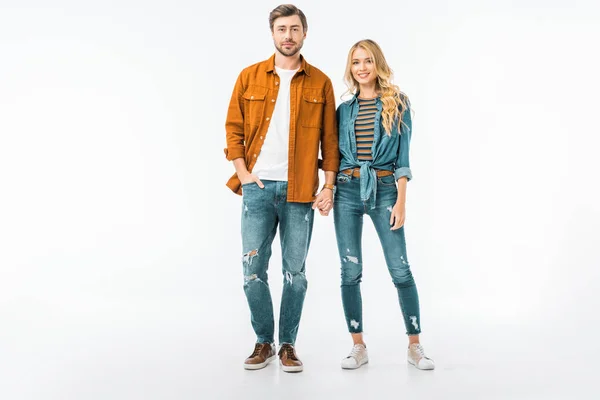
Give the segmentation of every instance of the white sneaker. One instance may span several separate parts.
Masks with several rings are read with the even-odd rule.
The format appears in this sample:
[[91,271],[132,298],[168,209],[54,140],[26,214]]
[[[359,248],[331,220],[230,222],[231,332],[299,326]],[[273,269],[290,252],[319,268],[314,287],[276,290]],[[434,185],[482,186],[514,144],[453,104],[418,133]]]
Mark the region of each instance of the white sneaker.
[[433,370],[435,367],[434,361],[431,359],[425,356],[424,350],[421,344],[411,344],[408,349],[407,354],[407,358],[409,363],[413,365],[417,368],[423,370]]
[[350,353],[347,357],[342,360],[341,365],[342,369],[356,369],[368,362],[368,353],[365,345],[361,344],[355,344],[352,349]]

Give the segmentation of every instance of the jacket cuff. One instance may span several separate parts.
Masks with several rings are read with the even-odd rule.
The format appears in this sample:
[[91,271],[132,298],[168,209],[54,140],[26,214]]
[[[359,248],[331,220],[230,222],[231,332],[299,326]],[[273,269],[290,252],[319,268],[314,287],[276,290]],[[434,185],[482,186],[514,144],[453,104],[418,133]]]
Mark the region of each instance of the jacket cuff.
[[238,158],[245,158],[244,148],[233,148],[231,149],[225,148],[224,151],[226,157],[228,161],[231,161]]
[[318,162],[318,167],[324,171],[331,171],[337,173],[339,169],[339,161],[323,160],[319,159]]
[[403,177],[407,177],[407,181],[410,181],[412,178],[412,174],[410,168],[406,167],[403,167],[395,169],[394,174],[396,180],[397,180]]

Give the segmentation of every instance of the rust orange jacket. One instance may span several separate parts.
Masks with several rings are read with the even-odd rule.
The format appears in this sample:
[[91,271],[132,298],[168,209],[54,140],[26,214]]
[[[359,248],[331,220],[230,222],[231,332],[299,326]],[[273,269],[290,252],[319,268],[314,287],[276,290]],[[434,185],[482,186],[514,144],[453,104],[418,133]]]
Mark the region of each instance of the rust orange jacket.
[[[319,185],[318,168],[328,171],[338,172],[339,165],[338,132],[337,126],[335,99],[331,81],[323,72],[309,64],[301,56],[301,67],[291,81],[290,92],[290,118],[287,202],[310,202],[314,200]],[[278,94],[279,78],[276,74],[273,55],[269,59],[245,68],[240,74],[235,84],[228,110],[226,124],[226,142],[225,155],[229,161],[239,158],[245,159],[247,169],[251,172],[260,154],[274,109]],[[241,182],[235,173],[226,184],[236,194],[242,194]],[[318,159],[320,149],[322,159]]]

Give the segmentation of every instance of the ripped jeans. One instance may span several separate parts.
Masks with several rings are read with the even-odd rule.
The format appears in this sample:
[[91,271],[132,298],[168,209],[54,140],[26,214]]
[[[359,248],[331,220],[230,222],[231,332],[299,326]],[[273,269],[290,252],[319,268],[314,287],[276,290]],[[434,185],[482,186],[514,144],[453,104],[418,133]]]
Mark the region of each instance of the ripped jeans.
[[305,264],[312,233],[314,214],[311,203],[297,203],[287,202],[287,182],[262,180],[265,189],[260,189],[256,183],[242,185],[243,197],[241,230],[242,235],[244,283],[244,290],[250,309],[252,325],[257,337],[257,343],[274,343],[274,321],[272,300],[268,282],[267,270],[271,252],[271,246],[279,225],[279,231],[282,257],[283,289],[280,308],[279,325],[279,343],[295,343],[302,311],[307,285],[305,273]]
[[341,262],[341,289],[343,306],[348,329],[350,333],[363,333],[362,300],[360,286],[362,275],[362,256],[361,239],[364,214],[370,215],[380,240],[389,272],[396,288],[407,334],[418,335],[421,331],[420,311],[418,293],[407,258],[404,227],[394,231],[390,230],[390,221],[391,211],[397,199],[396,181],[393,175],[377,178],[377,192],[375,208],[371,209],[368,203],[361,200],[360,193],[360,179],[339,172],[337,179],[337,185],[333,213],[338,249]]

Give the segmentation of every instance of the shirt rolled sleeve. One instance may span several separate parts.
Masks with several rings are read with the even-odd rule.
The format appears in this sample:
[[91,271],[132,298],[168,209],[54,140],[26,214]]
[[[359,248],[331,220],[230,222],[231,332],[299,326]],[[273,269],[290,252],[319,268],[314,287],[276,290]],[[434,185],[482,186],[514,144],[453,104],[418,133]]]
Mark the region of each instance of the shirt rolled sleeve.
[[406,98],[407,108],[403,114],[400,129],[401,134],[400,137],[400,146],[395,164],[394,177],[397,180],[405,176],[409,182],[412,178],[412,173],[410,167],[409,153],[410,151],[410,144],[412,132],[412,123],[411,112],[408,100]]
[[324,171],[329,171],[338,172],[339,166],[338,128],[337,123],[335,100],[333,89],[331,82],[328,80],[326,84],[325,98],[326,102],[324,111],[323,124],[321,136],[321,144],[322,162],[320,166]]
[[244,115],[242,99],[243,89],[241,74],[240,74],[234,87],[229,106],[227,116],[225,127],[226,129],[226,138],[227,146],[224,151],[227,160],[231,161],[238,158],[244,158],[246,150],[244,142]]

